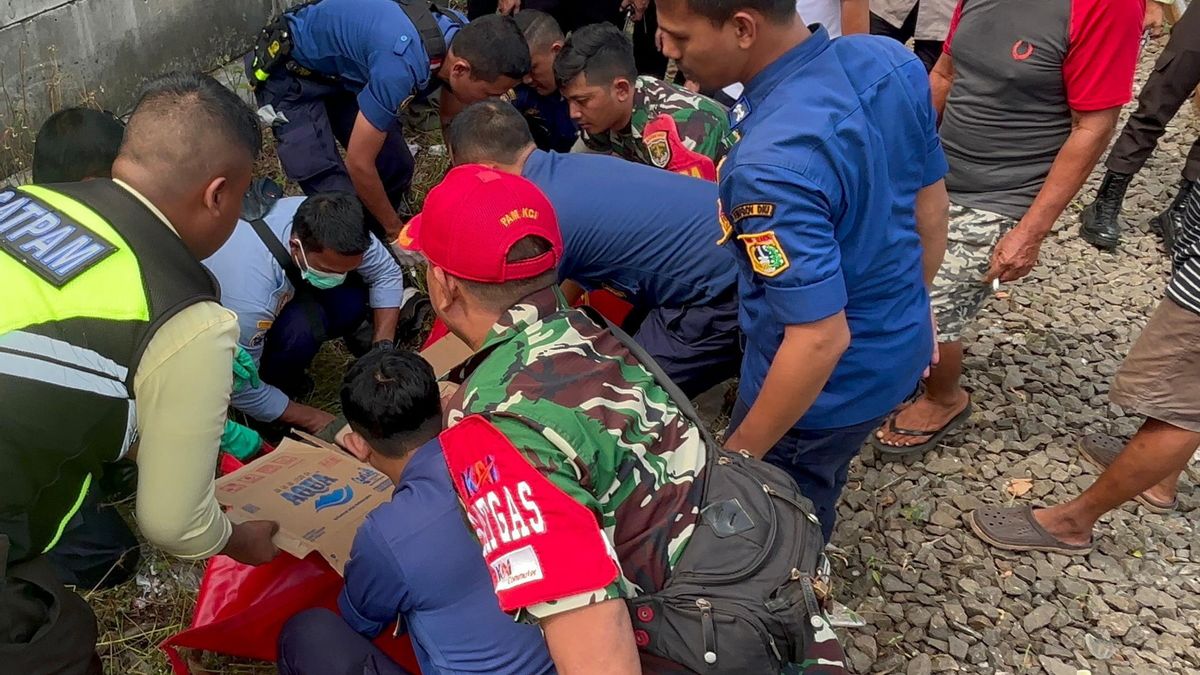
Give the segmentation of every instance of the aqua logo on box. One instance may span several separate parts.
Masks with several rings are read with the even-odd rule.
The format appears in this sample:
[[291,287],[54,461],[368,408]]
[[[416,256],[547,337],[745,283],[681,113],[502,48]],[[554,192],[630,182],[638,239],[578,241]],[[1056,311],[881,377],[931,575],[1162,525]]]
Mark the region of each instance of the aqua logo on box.
[[280,496],[292,504],[298,506],[315,497],[314,507],[317,511],[349,503],[354,497],[354,490],[349,486],[331,489],[338,479],[326,475],[314,473],[279,492]]

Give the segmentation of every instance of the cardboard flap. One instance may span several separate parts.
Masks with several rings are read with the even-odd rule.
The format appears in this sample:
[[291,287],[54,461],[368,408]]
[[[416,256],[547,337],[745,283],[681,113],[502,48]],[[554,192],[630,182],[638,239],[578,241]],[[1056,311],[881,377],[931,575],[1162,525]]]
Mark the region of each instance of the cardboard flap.
[[357,528],[370,511],[389,500],[393,491],[392,483],[386,476],[342,451],[325,444],[320,447],[292,439],[285,439],[276,449],[235,472],[216,480],[216,495],[219,503],[226,507],[228,517],[235,523],[253,520],[270,520],[279,523],[279,531],[273,540],[280,549],[301,558],[316,549],[339,574],[343,572]]

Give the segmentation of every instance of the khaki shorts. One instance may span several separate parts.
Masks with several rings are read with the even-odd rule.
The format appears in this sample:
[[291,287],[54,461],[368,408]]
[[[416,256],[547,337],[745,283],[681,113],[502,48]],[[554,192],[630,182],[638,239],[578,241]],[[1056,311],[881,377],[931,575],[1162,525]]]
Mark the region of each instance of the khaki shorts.
[[993,251],[1001,236],[1017,224],[1013,218],[992,212],[951,203],[949,210],[948,236],[945,257],[933,284],[931,300],[938,324],[938,340],[944,342],[960,341],[962,332],[979,311],[992,289],[983,280],[990,266]]
[[1110,400],[1128,411],[1191,431],[1200,432],[1200,315],[1183,308],[1167,297],[1158,306],[1119,369],[1110,393]]

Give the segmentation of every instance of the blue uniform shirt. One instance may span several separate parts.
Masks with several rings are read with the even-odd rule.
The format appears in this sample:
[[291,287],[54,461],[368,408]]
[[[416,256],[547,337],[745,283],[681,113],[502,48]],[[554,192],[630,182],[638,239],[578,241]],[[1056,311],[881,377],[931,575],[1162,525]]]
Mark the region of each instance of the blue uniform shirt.
[[521,84],[513,89],[512,105],[520,111],[527,121],[538,147],[543,150],[552,150],[565,153],[570,151],[578,138],[579,132],[570,115],[568,103],[558,90],[548,95],[539,94],[531,85]]
[[539,627],[516,622],[501,611],[479,545],[467,528],[438,440],[434,439],[414,451],[390,502],[374,509],[357,531],[345,572],[345,586],[337,601],[344,619],[358,632],[372,639],[394,620],[398,620],[401,632],[409,632],[422,674],[476,673],[530,675],[555,672]]
[[736,267],[729,252],[712,244],[721,235],[715,219],[716,184],[607,156],[584,153],[561,154],[534,150],[521,173],[544,192],[555,209],[564,240],[564,254],[559,269],[559,279],[571,279],[588,289],[606,288],[641,308],[678,308],[709,303],[731,289],[736,282]]
[[[396,0],[322,0],[288,15],[294,42],[292,56],[299,64],[316,72],[341,78],[358,93],[357,102],[365,118],[379,131],[388,131],[398,127],[398,114],[409,99],[428,88],[432,72],[430,61],[416,29]],[[435,14],[448,49],[460,26],[446,16]],[[461,13],[453,13],[466,23]]]
[[852,341],[821,393],[796,427],[807,429],[830,429],[862,423],[885,414],[912,392],[932,354],[930,309],[922,273],[922,248],[915,226],[915,193],[941,179],[948,169],[938,137],[927,76],[919,60],[895,41],[873,36],[829,38],[826,29],[814,26],[814,34],[756,75],[729,115],[741,138],[719,170],[724,246],[735,251],[740,275],[740,320],[747,342],[738,395],[748,403],[754,402],[788,325],[812,323],[845,310]]
[[[294,289],[285,272],[248,222],[239,220],[231,237],[219,250],[203,262],[220,284],[222,305],[237,313],[240,332],[239,343],[258,364],[261,358],[265,335],[282,309],[294,294]],[[357,271],[369,287],[369,303],[372,308],[401,307],[403,288],[402,272],[391,255],[374,236]],[[261,421],[276,421],[287,406],[288,398],[282,391],[265,383],[232,394],[232,406]],[[284,197],[277,202],[264,220],[286,249],[290,244],[293,217],[306,197]]]

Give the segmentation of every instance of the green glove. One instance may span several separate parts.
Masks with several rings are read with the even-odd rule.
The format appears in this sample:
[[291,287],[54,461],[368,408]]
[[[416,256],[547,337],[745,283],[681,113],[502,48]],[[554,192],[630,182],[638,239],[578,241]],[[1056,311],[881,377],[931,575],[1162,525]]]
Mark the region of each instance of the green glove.
[[233,392],[240,392],[246,389],[260,386],[261,382],[254,360],[245,349],[239,346],[236,351],[233,363]]
[[257,454],[262,445],[262,440],[258,433],[238,423],[228,420],[227,419],[220,443],[220,449],[241,461],[245,461]]

